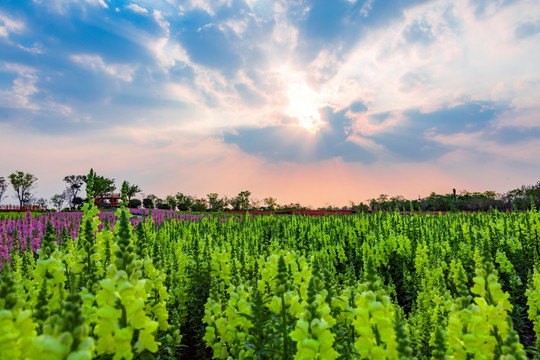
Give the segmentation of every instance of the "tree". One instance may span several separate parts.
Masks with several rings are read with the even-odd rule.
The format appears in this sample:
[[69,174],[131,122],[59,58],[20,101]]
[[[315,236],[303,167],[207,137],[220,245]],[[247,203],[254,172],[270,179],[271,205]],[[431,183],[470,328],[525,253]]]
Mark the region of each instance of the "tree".
[[151,209],[154,208],[154,203],[153,199],[150,196],[143,199],[143,207],[147,209]]
[[[93,189],[94,197],[99,199],[100,205],[104,196],[113,192],[116,188],[114,179],[110,179],[103,176],[94,175],[94,180]],[[85,176],[85,182],[87,181]]]
[[31,197],[30,191],[34,188],[37,179],[34,175],[17,170],[16,172],[9,175],[9,179],[19,201],[19,205],[21,206],[28,204]]
[[0,177],[0,203],[1,203],[3,196],[6,190],[7,190],[8,184],[4,177]]
[[178,192],[175,197],[176,197],[176,205],[179,211],[187,211],[191,210],[193,204],[195,199],[190,195],[185,195],[179,192]]
[[127,190],[126,195],[129,203],[130,200],[131,202],[132,196],[133,198],[136,194],[141,192],[141,189],[137,186],[139,185],[131,184],[126,181],[127,186]]
[[227,204],[227,199],[225,198],[219,198],[219,197],[218,193],[209,193],[211,194],[207,194],[208,204],[210,211],[223,211],[225,208]]
[[142,203],[141,200],[137,199],[133,199],[129,200],[129,208],[138,208],[140,207]]
[[76,206],[78,194],[80,190],[86,181],[86,175],[70,175],[64,177],[63,181],[67,183],[67,187],[65,191],[65,195],[70,207],[72,208]]
[[79,196],[78,196],[73,200],[73,204],[72,204],[74,208],[79,208],[84,204],[85,200]]
[[207,207],[207,203],[206,199],[202,198],[198,199],[195,199],[192,205],[192,210],[196,212],[201,212],[205,211]]
[[255,210],[260,210],[262,202],[260,199],[255,198],[251,198],[249,204],[250,202],[250,204],[249,208]]
[[249,197],[252,193],[249,191],[241,191],[235,198],[231,199],[230,203],[233,208],[233,210],[238,211],[246,211],[248,210],[250,205],[250,201]]
[[61,194],[56,194],[53,196],[50,199],[54,207],[57,211],[61,211],[62,209],[62,207],[66,199],[66,194],[65,192]]
[[350,208],[353,210],[365,211],[369,210],[369,206],[368,205],[361,202],[358,204],[357,205],[354,201],[350,201]]
[[264,198],[263,201],[265,205],[268,210],[273,211],[277,208],[277,199],[272,197],[266,197],[268,198]]
[[43,198],[37,198],[34,203],[40,207],[46,209],[47,207],[47,203],[48,203],[47,199]]
[[159,198],[155,201],[155,205],[157,209],[167,210],[171,210],[171,209],[170,205],[163,199]]
[[165,199],[165,203],[169,205],[170,209],[174,211],[175,210],[177,205],[176,198],[174,196],[170,195],[167,195]]

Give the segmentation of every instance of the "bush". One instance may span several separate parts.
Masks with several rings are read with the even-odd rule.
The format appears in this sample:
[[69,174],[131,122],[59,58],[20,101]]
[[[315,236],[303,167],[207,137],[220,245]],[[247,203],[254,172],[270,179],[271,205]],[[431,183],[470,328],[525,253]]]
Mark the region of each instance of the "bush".
[[141,200],[137,199],[131,199],[129,202],[129,208],[139,208],[142,204]]
[[166,210],[170,210],[171,208],[169,204],[165,203],[161,203],[157,204],[157,206],[158,209]]
[[154,208],[154,203],[152,199],[150,198],[144,198],[143,200],[143,204],[144,208],[149,209]]

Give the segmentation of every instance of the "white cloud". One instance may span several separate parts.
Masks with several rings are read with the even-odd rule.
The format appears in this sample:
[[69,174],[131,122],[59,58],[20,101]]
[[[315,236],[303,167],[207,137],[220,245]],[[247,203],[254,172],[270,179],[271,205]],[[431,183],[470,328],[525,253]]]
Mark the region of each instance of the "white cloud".
[[374,0],[364,0],[364,2],[362,7],[360,10],[360,14],[365,17],[367,17],[373,6],[373,4]]
[[166,20],[165,19],[160,11],[156,10],[154,10],[153,15],[154,19],[160,27],[168,38],[170,30],[170,25],[168,21]]
[[208,13],[209,15],[214,16],[216,12],[216,9],[222,6],[226,6],[230,7],[232,3],[232,0],[189,0],[185,4],[178,6],[181,13],[185,12],[187,10],[199,9],[204,11]]
[[0,89],[0,106],[11,108],[22,109],[36,111],[45,111],[65,117],[69,116],[74,119],[78,118],[74,110],[68,105],[58,103],[50,99],[42,100],[37,100],[32,97],[40,92],[37,85],[40,80],[37,69],[28,66],[15,63],[4,63],[2,68],[7,71],[19,74],[14,80],[11,89]]
[[23,22],[16,20],[12,18],[6,14],[0,12],[0,37],[8,38],[10,33],[19,33],[25,30],[25,25]]
[[21,64],[16,63],[4,62],[3,65],[3,69],[7,70],[5,71],[15,72],[22,75],[23,74],[32,74],[37,73],[37,69],[36,68]]
[[42,54],[43,52],[43,47],[42,45],[38,43],[34,43],[32,47],[26,47],[22,45],[18,44],[17,43],[17,47],[29,53],[34,54]]
[[101,57],[98,55],[81,54],[83,55],[70,55],[71,60],[81,65],[81,66],[89,68],[95,71],[102,71],[114,77],[127,82],[131,82],[133,79],[133,74],[135,70],[135,67],[131,65],[115,64],[109,64],[105,63]]
[[232,30],[236,35],[237,36],[242,36],[248,28],[249,24],[248,19],[244,18],[245,19],[230,19],[225,22],[221,25],[219,27],[220,30],[224,32],[228,29]]
[[533,139],[511,144],[501,144],[495,141],[487,140],[482,132],[477,132],[473,133],[463,133],[448,135],[434,134],[431,139],[445,145],[453,146],[463,151],[469,152],[475,156],[483,155],[487,155],[492,159],[497,159],[501,161],[527,163],[536,165],[540,165],[540,159],[537,154],[540,153],[540,139]]
[[17,77],[13,82],[12,88],[8,90],[4,90],[0,89],[0,105],[4,107],[13,108],[33,110],[37,110],[40,108],[31,102],[30,97],[39,91],[36,85],[39,79],[35,74],[24,74]]
[[540,127],[540,107],[537,103],[535,106],[531,106],[526,108],[519,108],[510,110],[502,113],[497,118],[493,120],[492,124],[494,128],[499,129],[507,127],[516,127],[527,128]]
[[148,10],[145,8],[138,5],[134,3],[130,3],[130,4],[126,6],[126,8],[136,13],[140,14],[144,14],[144,15],[148,14]]
[[[344,57],[341,47],[321,48],[314,60],[305,64],[298,55],[299,32],[288,16],[287,9],[291,4],[277,2],[273,3],[271,16],[273,26],[271,35],[247,45],[264,60],[254,63],[246,62],[247,68],[237,74],[228,74],[226,80],[220,71],[206,68],[191,61],[189,54],[182,45],[170,37],[171,27],[164,12],[154,11],[152,15],[165,34],[157,39],[141,33],[132,37],[152,52],[160,69],[167,72],[173,68],[189,66],[194,78],[176,82],[169,80],[167,86],[174,98],[220,114],[208,123],[220,128],[235,124],[264,125],[278,114],[290,113],[291,101],[307,98],[301,94],[309,93],[312,105],[305,105],[307,118],[321,104],[329,104],[340,111],[359,99],[368,106],[368,112],[361,115],[348,113],[360,130],[372,134],[396,125],[402,111],[413,108],[428,112],[470,101],[495,101],[529,109],[540,93],[535,58],[540,58],[540,44],[529,38],[520,42],[514,39],[514,28],[523,21],[533,21],[540,16],[540,9],[526,1],[490,9],[481,17],[476,16],[474,7],[465,0],[453,2],[439,0],[410,8],[388,25],[367,31]],[[226,20],[215,24],[223,31],[231,30],[238,36],[246,36],[259,20],[251,22],[249,16]],[[234,86],[241,83],[265,97],[265,103],[254,116],[250,107],[241,98]],[[181,10],[201,9],[213,15],[218,7],[229,5],[227,1],[194,0],[184,4]],[[430,41],[409,43],[405,35],[406,29],[419,23],[424,31],[430,35]],[[370,124],[370,115],[384,112],[396,114],[381,124]],[[373,2],[367,0],[362,2],[368,15]],[[295,89],[304,89],[296,96],[291,93]],[[250,6],[255,7],[261,5],[250,2]]]
[[65,15],[68,9],[71,4],[75,4],[80,6],[84,8],[85,5],[96,6],[105,8],[109,8],[105,0],[33,0],[34,3],[46,6],[50,11],[58,12],[57,13]]
[[[495,101],[529,107],[537,100],[540,93],[540,81],[533,75],[538,73],[535,59],[540,58],[540,43],[530,40],[519,42],[513,37],[516,24],[540,17],[540,8],[526,1],[492,9],[479,19],[475,14],[475,8],[464,0],[453,3],[440,0],[411,8],[405,11],[405,16],[384,27],[369,31],[346,57],[336,56],[336,52],[323,48],[311,63],[293,66],[297,69],[302,69],[312,88],[317,92],[319,101],[335,105],[337,110],[343,109],[358,98],[368,105],[369,113],[393,112],[414,108],[427,112],[473,100],[482,101]],[[409,43],[404,36],[405,29],[418,22],[434,36],[429,42]],[[281,53],[280,63],[295,58],[291,55]]]
[[273,28],[272,35],[272,40],[277,44],[286,48],[290,50],[294,50],[296,48],[298,40],[298,29],[296,28],[285,20],[276,21],[276,22]]
[[179,62],[186,66],[190,61],[188,55],[185,49],[179,44],[173,41],[170,41],[168,37],[163,37],[149,41],[145,44],[148,49],[153,53],[157,61],[158,65],[162,70],[166,72],[175,65]]
[[15,63],[4,63],[3,67],[6,71],[18,73],[18,75],[14,80],[10,89],[0,89],[0,105],[10,108],[15,108],[33,110],[37,110],[40,108],[31,102],[31,96],[39,92],[36,84],[40,78],[36,74],[36,69],[28,66]]

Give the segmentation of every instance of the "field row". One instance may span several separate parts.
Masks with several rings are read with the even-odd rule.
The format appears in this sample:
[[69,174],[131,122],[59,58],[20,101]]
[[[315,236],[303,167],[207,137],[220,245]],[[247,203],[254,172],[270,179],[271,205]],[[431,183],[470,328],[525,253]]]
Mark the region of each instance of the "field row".
[[0,220],[0,258],[2,262],[0,288],[0,359],[129,359],[133,358],[186,359],[405,359],[501,359],[537,357],[540,334],[540,214],[535,209],[526,213],[450,214],[442,216],[384,213],[316,217],[296,216],[191,216],[157,212],[152,216],[133,216],[125,209],[113,214],[101,213],[92,203],[84,205],[84,215],[58,214]]

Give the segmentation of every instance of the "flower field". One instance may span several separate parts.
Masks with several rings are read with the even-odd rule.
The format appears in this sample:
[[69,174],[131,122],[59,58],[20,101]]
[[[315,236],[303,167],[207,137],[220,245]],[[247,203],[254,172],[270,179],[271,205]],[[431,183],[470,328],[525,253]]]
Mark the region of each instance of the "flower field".
[[132,214],[124,208],[113,213],[100,213],[91,201],[84,206],[84,213],[57,213],[0,220],[0,359],[414,359],[516,359],[537,358],[540,333],[540,213],[534,210],[524,213],[493,213],[432,215],[388,213],[322,216],[233,216],[181,215],[171,212]]

